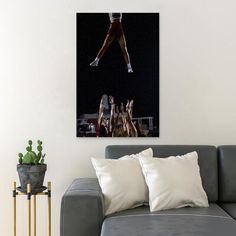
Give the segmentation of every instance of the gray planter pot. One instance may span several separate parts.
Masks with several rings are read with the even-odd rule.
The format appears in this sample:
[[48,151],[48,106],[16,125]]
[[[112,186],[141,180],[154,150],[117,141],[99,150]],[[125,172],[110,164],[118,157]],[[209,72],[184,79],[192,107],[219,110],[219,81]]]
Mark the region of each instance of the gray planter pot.
[[47,164],[33,165],[18,164],[17,167],[17,169],[21,186],[21,190],[22,192],[26,192],[27,190],[27,184],[31,184],[32,192],[33,193],[38,193],[42,191],[42,188],[44,180],[45,174],[47,168]]

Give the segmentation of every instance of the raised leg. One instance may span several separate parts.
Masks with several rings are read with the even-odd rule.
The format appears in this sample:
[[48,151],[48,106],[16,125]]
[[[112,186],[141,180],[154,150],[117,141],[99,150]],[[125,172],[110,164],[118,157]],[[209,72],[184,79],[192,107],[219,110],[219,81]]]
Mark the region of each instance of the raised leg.
[[107,34],[107,35],[100,50],[99,51],[94,61],[91,62],[90,65],[91,66],[93,67],[98,66],[99,61],[102,57],[108,48],[110,44],[111,44],[114,39],[114,36],[112,36],[109,34]]
[[133,71],[131,66],[130,59],[126,44],[126,40],[124,34],[123,34],[117,39],[123,54],[124,59],[127,65],[128,73],[132,73]]
[[107,35],[102,46],[97,55],[97,58],[100,59],[104,54],[114,39],[114,36],[112,36],[109,34],[107,34]]

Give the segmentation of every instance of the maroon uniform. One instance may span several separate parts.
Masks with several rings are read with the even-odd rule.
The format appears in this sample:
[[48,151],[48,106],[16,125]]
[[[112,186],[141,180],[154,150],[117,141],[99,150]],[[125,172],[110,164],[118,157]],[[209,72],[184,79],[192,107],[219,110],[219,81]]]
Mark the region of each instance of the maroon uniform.
[[122,17],[122,13],[109,13],[110,22],[111,22],[108,32],[108,34],[117,38],[118,38],[123,34],[124,34],[123,28],[121,23]]

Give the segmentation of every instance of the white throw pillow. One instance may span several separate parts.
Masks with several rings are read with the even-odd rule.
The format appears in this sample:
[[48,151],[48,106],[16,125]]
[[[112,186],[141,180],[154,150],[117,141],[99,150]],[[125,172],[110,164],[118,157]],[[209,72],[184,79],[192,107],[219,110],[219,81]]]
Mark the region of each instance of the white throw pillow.
[[142,205],[146,202],[148,202],[148,190],[142,171],[138,158],[144,157],[148,159],[153,156],[152,148],[150,148],[140,153],[127,156],[125,156],[119,159],[102,159],[92,158],[92,163],[96,172],[97,177],[104,196],[105,202],[105,215],[124,210],[136,207]]
[[194,207],[209,207],[207,196],[202,186],[202,182],[198,162],[198,157],[197,152],[192,152],[185,155],[179,156],[173,156],[166,158],[139,158],[145,178],[147,184],[149,189],[149,203],[151,212],[175,208],[179,208],[187,206]]
[[119,160],[132,158],[137,159],[139,159],[141,157],[153,157],[153,152],[152,148],[147,148],[149,149],[144,150],[139,153],[135,154],[127,155],[124,156],[119,158]]

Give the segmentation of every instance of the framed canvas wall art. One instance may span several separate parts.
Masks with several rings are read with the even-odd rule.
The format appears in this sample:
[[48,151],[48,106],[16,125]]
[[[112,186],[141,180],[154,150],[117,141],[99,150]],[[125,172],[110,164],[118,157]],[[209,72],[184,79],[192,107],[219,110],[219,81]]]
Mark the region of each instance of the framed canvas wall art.
[[77,77],[76,90],[77,94],[76,111],[76,131],[77,137],[159,137],[159,13],[77,13],[77,20],[76,61]]

